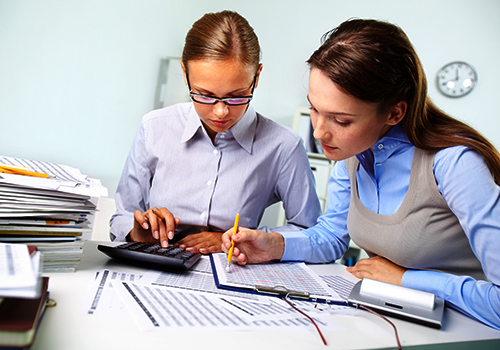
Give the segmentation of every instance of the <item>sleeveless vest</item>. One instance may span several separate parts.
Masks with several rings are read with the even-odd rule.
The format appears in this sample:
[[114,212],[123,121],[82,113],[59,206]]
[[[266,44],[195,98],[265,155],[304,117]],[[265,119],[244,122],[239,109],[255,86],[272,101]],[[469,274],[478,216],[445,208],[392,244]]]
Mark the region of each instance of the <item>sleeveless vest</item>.
[[403,201],[397,211],[391,215],[381,215],[371,211],[362,204],[358,195],[356,175],[359,163],[355,156],[345,161],[350,180],[351,188],[350,204],[347,221],[347,226],[350,237],[357,245],[365,250],[369,256],[378,255],[384,257],[398,265],[411,269],[434,270],[459,275],[466,275],[478,279],[486,280],[481,264],[471,249],[469,242],[457,218],[450,209],[438,190],[433,171],[434,152],[429,152],[415,148],[412,164],[409,187]]

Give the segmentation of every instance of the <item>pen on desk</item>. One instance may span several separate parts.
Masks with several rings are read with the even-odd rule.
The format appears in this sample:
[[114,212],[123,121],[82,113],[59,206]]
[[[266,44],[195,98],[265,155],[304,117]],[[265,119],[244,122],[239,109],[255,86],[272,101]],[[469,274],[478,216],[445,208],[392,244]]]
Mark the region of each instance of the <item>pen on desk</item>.
[[37,177],[44,178],[53,178],[54,176],[47,174],[33,171],[33,170],[26,167],[13,165],[9,164],[5,164],[1,163],[0,166],[0,173],[4,173],[18,175]]
[[[235,241],[231,240],[231,246],[229,250],[227,260],[226,267],[226,271],[229,271],[230,265],[231,263],[234,246],[234,242]],[[233,230],[233,236],[237,233],[238,229],[239,217],[239,212],[236,216],[234,225]]]

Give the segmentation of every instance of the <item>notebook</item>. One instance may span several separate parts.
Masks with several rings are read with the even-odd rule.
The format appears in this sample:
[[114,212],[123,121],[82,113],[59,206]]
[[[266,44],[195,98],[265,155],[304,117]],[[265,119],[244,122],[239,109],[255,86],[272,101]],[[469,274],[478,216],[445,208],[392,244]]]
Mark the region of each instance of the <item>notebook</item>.
[[43,277],[42,284],[42,292],[40,297],[35,299],[17,298],[4,298],[0,304],[0,347],[15,347],[24,348],[29,347],[33,343],[38,326],[46,307],[46,303],[48,296],[48,277]]

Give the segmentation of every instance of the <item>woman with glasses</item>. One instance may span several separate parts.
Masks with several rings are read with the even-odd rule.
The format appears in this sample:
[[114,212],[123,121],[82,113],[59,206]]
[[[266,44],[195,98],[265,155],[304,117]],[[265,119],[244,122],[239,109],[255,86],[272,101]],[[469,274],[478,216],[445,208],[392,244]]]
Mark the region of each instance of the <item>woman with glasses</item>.
[[251,103],[262,69],[258,39],[248,22],[236,12],[224,11],[206,14],[193,25],[186,36],[181,64],[192,101],[153,111],[144,116],[129,154],[115,196],[117,211],[111,220],[111,239],[119,241],[129,240],[160,243],[164,246],[174,242],[182,248],[205,253],[221,251],[221,234],[233,226],[235,217],[239,213],[239,224],[248,227],[257,228],[266,206],[282,201],[288,224],[273,231],[299,230],[313,225],[321,211],[315,188],[313,175],[300,137],[289,129],[265,118],[254,110]]
[[[308,95],[315,138],[320,140],[327,157],[337,161],[330,178],[327,210],[315,226],[297,233],[265,233],[242,229],[233,238],[235,245],[233,259],[239,263],[256,263],[273,259],[313,262],[329,262],[340,258],[346,250],[351,239],[370,255],[347,270],[357,277],[374,279],[432,293],[444,299],[448,305],[492,327],[500,329],[500,155],[493,145],[474,129],[439,110],[427,96],[427,83],[423,68],[413,47],[405,33],[397,26],[382,21],[354,19],[345,22],[327,34],[323,43],[308,60],[310,70]],[[231,234],[225,233],[223,237],[224,251],[231,245]]]

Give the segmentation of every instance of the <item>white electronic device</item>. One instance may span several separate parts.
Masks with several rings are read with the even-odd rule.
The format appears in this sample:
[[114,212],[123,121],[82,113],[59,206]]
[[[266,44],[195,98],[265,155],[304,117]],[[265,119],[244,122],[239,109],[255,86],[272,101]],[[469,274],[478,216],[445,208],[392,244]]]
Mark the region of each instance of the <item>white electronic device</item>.
[[348,303],[353,306],[362,305],[381,313],[421,324],[435,328],[441,328],[445,302],[442,298],[438,298],[433,294],[408,288],[365,278],[356,283],[348,298]]

